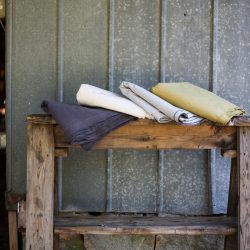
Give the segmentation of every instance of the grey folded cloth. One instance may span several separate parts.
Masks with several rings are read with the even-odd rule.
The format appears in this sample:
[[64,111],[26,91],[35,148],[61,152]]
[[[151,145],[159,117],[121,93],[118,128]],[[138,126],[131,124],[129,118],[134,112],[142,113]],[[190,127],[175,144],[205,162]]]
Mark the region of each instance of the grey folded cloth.
[[152,117],[160,123],[164,123],[173,120],[179,123],[188,125],[192,125],[199,124],[204,121],[204,119],[190,112],[174,106],[165,100],[159,97],[143,88],[133,83],[123,81],[119,87],[123,95],[124,95],[134,102],[148,113]]
[[111,131],[127,123],[135,118],[132,116],[118,112],[105,109],[101,108],[96,108],[77,105],[72,105],[54,101],[52,100],[46,100],[42,102],[41,107],[47,113],[52,115],[52,116],[63,130],[66,136],[72,144],[80,144],[83,149],[89,150],[100,140]]

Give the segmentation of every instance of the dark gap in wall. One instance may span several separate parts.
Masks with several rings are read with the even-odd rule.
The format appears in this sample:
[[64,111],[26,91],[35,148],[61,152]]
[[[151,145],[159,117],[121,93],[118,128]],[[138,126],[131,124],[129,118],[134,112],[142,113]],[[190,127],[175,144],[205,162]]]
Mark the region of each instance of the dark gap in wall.
[[0,34],[0,132],[5,131],[5,108],[5,28],[4,30],[5,24],[5,20],[3,19],[1,19]]
[[0,143],[0,223],[0,249],[5,250],[9,249],[8,230],[8,216],[7,212],[5,208],[5,201],[6,179],[6,163],[5,136],[5,27],[5,19],[1,19],[0,34],[0,134],[1,138]]

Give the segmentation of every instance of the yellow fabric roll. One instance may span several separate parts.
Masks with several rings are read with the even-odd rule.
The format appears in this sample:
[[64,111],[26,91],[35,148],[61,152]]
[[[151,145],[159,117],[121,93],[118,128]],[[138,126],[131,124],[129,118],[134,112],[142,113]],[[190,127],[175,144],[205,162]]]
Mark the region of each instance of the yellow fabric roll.
[[196,86],[190,83],[184,82],[181,83],[159,83],[152,88],[152,92],[158,96],[166,100],[174,105],[187,110],[207,119],[218,123],[227,124],[233,116],[245,115],[245,110],[235,105],[211,92],[202,88]]

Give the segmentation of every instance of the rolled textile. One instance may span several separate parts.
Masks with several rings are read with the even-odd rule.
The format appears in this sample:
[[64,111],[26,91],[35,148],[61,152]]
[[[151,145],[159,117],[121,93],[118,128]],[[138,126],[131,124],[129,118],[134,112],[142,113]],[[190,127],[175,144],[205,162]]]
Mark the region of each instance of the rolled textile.
[[134,117],[126,114],[101,108],[86,107],[78,105],[72,105],[54,101],[52,100],[44,100],[41,105],[42,109],[53,117],[57,122],[64,132],[66,137],[70,140],[71,144],[80,144],[83,149],[89,150],[100,140],[111,131],[121,126],[134,119]]
[[246,114],[245,113],[245,110],[235,105],[211,92],[207,90],[201,88],[190,83],[184,82],[179,83],[159,83],[152,88],[152,92],[157,95],[175,105],[179,107],[183,108],[200,116],[208,119],[215,122],[219,123],[226,124],[230,121],[232,117]]
[[137,105],[131,101],[114,93],[94,86],[87,84],[81,84],[80,88],[76,95],[77,102],[82,105],[85,105],[95,107],[100,107],[116,111],[137,117],[138,118],[147,118],[151,119],[153,118],[149,115],[141,108]]
[[204,119],[193,114],[187,111],[174,106],[161,98],[141,87],[133,83],[123,81],[119,87],[123,95],[124,95],[130,99],[143,109],[155,119],[160,123],[168,122],[173,120],[179,123],[186,124],[197,124],[201,123]]

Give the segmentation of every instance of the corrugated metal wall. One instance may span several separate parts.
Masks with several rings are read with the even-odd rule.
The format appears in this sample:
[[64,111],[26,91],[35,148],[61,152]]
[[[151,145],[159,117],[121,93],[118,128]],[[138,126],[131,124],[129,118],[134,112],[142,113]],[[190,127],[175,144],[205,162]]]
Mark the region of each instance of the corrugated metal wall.
[[[8,143],[7,147],[8,167],[8,191],[25,192],[26,141],[25,118],[27,114],[42,112],[39,106],[43,99],[51,98],[75,104],[75,95],[81,83],[88,83],[117,92],[121,80],[127,80],[148,88],[160,81],[188,81],[212,91],[241,106],[250,111],[249,87],[250,71],[250,2],[245,0],[67,0],[7,0],[7,123]],[[117,150],[85,152],[80,150],[71,150],[69,159],[58,161],[59,189],[59,208],[64,211],[103,211],[195,214],[222,213],[226,211],[229,170],[229,162],[219,157],[219,152],[177,150],[167,151],[145,151]],[[154,237],[87,236],[84,243],[91,249],[132,249],[153,249]],[[157,249],[222,249],[223,238],[213,237],[157,237]]]

